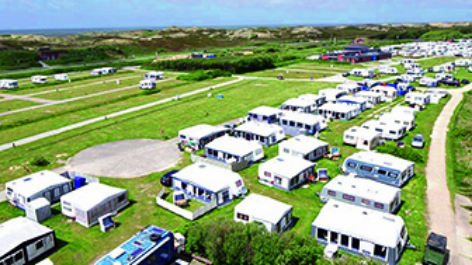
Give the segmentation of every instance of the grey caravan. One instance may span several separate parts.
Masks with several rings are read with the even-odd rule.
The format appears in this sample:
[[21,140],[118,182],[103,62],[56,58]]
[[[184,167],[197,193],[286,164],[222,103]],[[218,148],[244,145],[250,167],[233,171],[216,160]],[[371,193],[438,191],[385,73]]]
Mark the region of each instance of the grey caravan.
[[334,200],[386,213],[396,213],[401,205],[401,189],[399,188],[387,185],[368,179],[341,176],[337,176],[325,185],[320,193],[320,198],[322,202],[326,202],[330,200]]
[[41,171],[6,183],[6,196],[9,202],[18,208],[25,210],[26,204],[38,198],[45,198],[52,204],[60,201],[61,196],[72,191],[72,184],[70,180],[56,173],[49,171]]
[[312,224],[311,233],[320,244],[335,244],[342,250],[357,255],[380,261],[389,265],[396,265],[400,260],[403,252],[408,242],[409,238],[403,219],[399,216],[387,213],[380,212],[349,204],[333,200],[330,200],[322,209]]
[[342,168],[343,172],[347,175],[351,174],[360,177],[371,179],[386,184],[398,187],[400,187],[407,183],[408,180],[414,176],[414,163],[410,161],[395,157],[395,156],[373,152],[358,152],[345,159]]

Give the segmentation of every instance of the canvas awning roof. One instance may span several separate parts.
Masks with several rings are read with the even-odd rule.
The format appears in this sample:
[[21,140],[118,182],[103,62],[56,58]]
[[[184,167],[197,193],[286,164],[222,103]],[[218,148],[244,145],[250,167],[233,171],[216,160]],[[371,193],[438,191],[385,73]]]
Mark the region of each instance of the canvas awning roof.
[[314,103],[300,98],[292,98],[290,99],[289,99],[282,104],[282,106],[290,106],[303,107],[301,108],[308,107],[309,107]]
[[328,146],[329,146],[329,144],[323,141],[316,139],[316,138],[303,135],[299,135],[288,140],[284,141],[279,144],[281,148],[289,148],[289,149],[303,154],[307,154],[321,147]]
[[283,128],[277,125],[272,125],[264,123],[247,122],[235,128],[235,131],[245,132],[262,136],[267,137],[277,133],[278,132],[283,133]]
[[62,196],[61,201],[66,201],[72,203],[76,207],[84,211],[87,211],[92,209],[98,205],[106,201],[110,197],[125,193],[126,190],[98,183],[91,183],[74,191]]
[[329,200],[327,204],[323,207],[313,223],[314,226],[369,241],[390,248],[395,248],[400,239],[401,230],[404,228],[404,222],[401,217],[390,214],[368,209],[361,207],[340,202],[333,200]]
[[47,227],[37,223],[33,221],[23,217],[17,217],[0,224],[0,257],[4,256],[4,255],[17,247],[23,243],[30,240],[47,234],[53,231]]
[[66,184],[71,183],[69,179],[51,171],[40,171],[24,177],[8,182],[6,185],[13,188],[17,192],[26,198],[52,186],[62,184]]
[[235,207],[235,212],[249,215],[255,218],[260,220],[264,220],[273,224],[278,223],[293,207],[289,205],[268,197],[253,193],[248,196],[241,202]]
[[256,142],[247,141],[243,139],[228,136],[224,136],[214,140],[205,146],[207,149],[211,149],[223,152],[242,157],[251,153],[258,149],[261,149],[261,146]]
[[215,134],[221,132],[227,131],[228,129],[221,126],[214,126],[206,124],[202,124],[187,128],[179,131],[179,135],[183,135],[196,139],[201,139],[207,136]]
[[341,104],[327,103],[329,104],[325,104],[318,109],[321,110],[334,112],[341,113],[346,113],[353,112],[357,111],[357,107],[355,106],[345,104]]
[[284,111],[281,119],[291,121],[297,122],[310,125],[315,125],[323,121],[324,117],[317,115],[310,114],[290,111]]
[[291,156],[278,156],[260,165],[265,171],[273,172],[277,174],[287,178],[291,178],[297,175],[301,172],[311,167],[313,168],[316,164],[302,158]]
[[281,112],[281,110],[276,108],[264,106],[260,106],[248,112],[249,113],[258,115],[265,116],[279,115]]

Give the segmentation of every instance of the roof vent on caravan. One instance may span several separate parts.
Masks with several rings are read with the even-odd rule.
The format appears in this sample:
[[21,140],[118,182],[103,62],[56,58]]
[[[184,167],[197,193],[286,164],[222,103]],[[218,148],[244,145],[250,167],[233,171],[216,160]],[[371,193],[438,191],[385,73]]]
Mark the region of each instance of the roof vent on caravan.
[[155,233],[151,234],[149,238],[150,238],[150,240],[154,242],[158,242],[161,238],[162,237],[162,233]]
[[356,186],[354,185],[352,185],[352,188],[356,188]]
[[283,158],[277,158],[278,161],[283,162],[284,161]]
[[388,221],[395,222],[395,219],[387,217],[388,216],[383,216],[384,219]]
[[202,164],[198,167],[201,168],[205,168],[207,166],[204,164]]
[[367,215],[369,214],[365,211],[361,212],[365,215]]
[[31,180],[31,178],[26,178],[22,181],[27,182]]

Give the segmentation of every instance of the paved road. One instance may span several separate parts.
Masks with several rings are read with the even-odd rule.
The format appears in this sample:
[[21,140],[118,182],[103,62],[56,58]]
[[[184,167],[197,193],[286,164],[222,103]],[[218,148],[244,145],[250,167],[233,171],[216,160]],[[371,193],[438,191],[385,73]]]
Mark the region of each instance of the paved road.
[[5,99],[0,100],[1,103],[1,101],[18,100],[22,100],[35,102],[43,104],[48,104],[56,102],[53,100],[44,99],[31,97],[27,95],[20,95],[4,94],[0,94],[0,96],[4,98]]
[[[470,258],[464,258],[464,256],[472,257],[472,253],[470,250],[472,243],[468,242],[457,232],[462,229],[470,226],[468,219],[470,219],[470,213],[467,220],[457,220],[461,223],[456,223],[456,218],[450,198],[450,193],[447,185],[446,164],[446,142],[449,123],[455,109],[462,100],[464,91],[472,89],[472,84],[462,89],[454,90],[449,90],[452,97],[444,108],[434,124],[431,143],[429,151],[429,160],[426,168],[427,188],[427,203],[429,219],[429,226],[430,230],[444,235],[448,237],[448,246],[451,252],[451,264],[458,265],[472,264]],[[458,244],[465,244],[460,249]]]
[[0,190],[0,203],[6,200],[6,194],[5,190]]
[[131,140],[120,141],[99,145],[82,151],[72,158],[66,167],[68,171],[73,171],[91,175],[98,176],[121,178],[129,178],[138,177],[165,170],[176,165],[180,159],[181,153],[176,145],[177,140],[173,139],[165,142],[147,139]]
[[[91,119],[67,126],[54,130],[46,132],[19,140],[1,145],[0,146],[0,151],[7,150],[16,146],[27,144],[33,142],[52,136],[56,135],[88,125],[111,118],[117,117],[122,115],[131,113],[149,108],[169,102],[175,99],[175,97],[168,98],[153,102],[143,105],[131,108],[110,114],[98,117]],[[215,85],[207,87],[187,93],[180,95],[180,98],[183,98],[208,91],[212,89],[221,87],[233,84],[241,81],[244,79],[238,78],[238,79]]]

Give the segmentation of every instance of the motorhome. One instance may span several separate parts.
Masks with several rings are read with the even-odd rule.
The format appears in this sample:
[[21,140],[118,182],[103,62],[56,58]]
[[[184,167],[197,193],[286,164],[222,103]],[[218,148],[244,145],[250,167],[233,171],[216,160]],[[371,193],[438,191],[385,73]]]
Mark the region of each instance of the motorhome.
[[375,70],[371,69],[353,69],[351,72],[352,75],[356,77],[372,78],[376,76]]
[[151,79],[146,79],[148,80],[141,80],[140,83],[140,89],[145,90],[155,89],[156,87],[156,83],[155,81]]
[[280,126],[274,124],[270,124],[250,122],[247,122],[235,128],[233,134],[234,137],[256,142],[264,146],[271,146],[276,144],[286,138],[285,137],[284,129]]
[[35,84],[43,84],[47,83],[47,76],[32,76],[31,79],[32,83]]
[[290,191],[304,184],[309,177],[314,175],[314,170],[315,164],[309,161],[299,157],[289,156],[278,156],[267,161],[259,165],[258,173],[258,179],[260,183],[286,191]]
[[280,202],[269,197],[264,196],[252,193],[236,206],[234,210],[234,221],[244,223],[255,222],[265,227],[270,232],[282,232],[288,229],[293,223],[292,213],[293,207],[290,205]]
[[347,175],[351,174],[356,176],[371,179],[386,184],[398,187],[400,187],[406,184],[410,178],[414,177],[414,163],[388,154],[362,151],[352,155],[345,159],[342,168],[343,172]]
[[343,143],[345,144],[354,146],[358,149],[369,151],[375,149],[379,145],[383,135],[379,132],[370,130],[371,129],[366,129],[357,126],[353,126],[344,132],[343,137]]
[[331,244],[346,252],[380,261],[385,264],[394,265],[398,263],[407,244],[409,239],[405,224],[401,217],[389,213],[385,213],[333,200],[330,200],[321,210],[312,224],[311,233],[320,243],[326,245]]
[[14,89],[19,87],[18,82],[17,80],[0,80],[0,88],[3,89]]
[[402,139],[406,134],[406,126],[392,122],[388,122],[377,120],[370,120],[364,123],[363,123],[361,127],[365,129],[381,133],[382,138],[390,140],[394,140],[396,141]]
[[320,199],[325,203],[330,200],[334,200],[382,212],[395,214],[399,209],[401,204],[401,189],[380,183],[372,180],[345,176],[337,176],[325,185],[320,193]]

